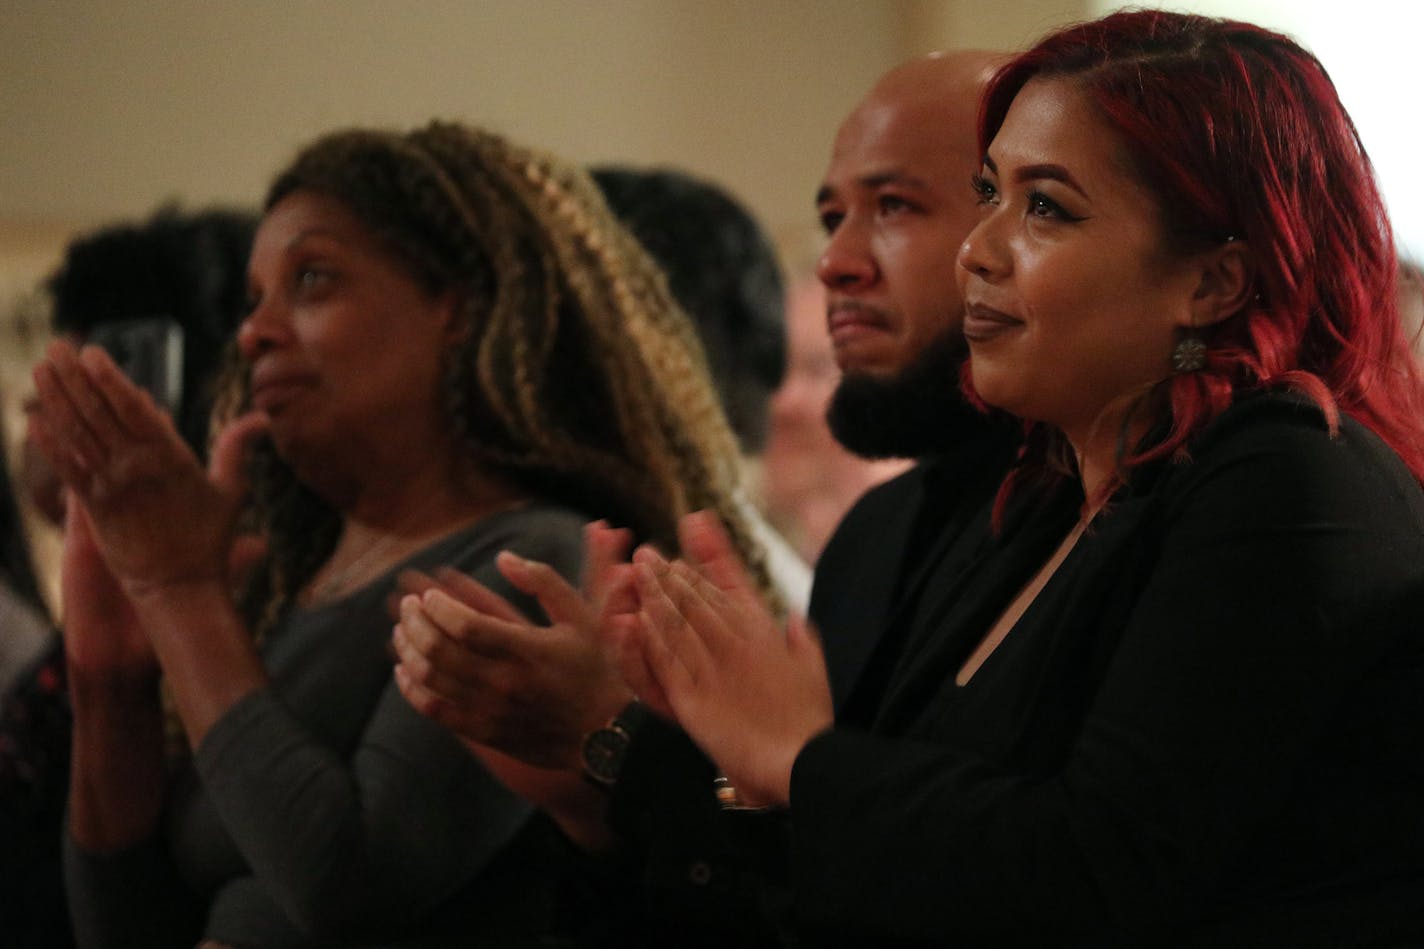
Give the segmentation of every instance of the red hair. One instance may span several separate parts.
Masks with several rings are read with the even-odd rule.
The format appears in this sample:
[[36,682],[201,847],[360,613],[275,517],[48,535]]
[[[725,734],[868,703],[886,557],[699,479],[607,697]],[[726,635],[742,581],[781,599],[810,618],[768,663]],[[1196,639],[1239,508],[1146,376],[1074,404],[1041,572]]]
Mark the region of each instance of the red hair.
[[1209,352],[1203,370],[1169,376],[1158,388],[1165,437],[1124,453],[1120,471],[1153,459],[1182,456],[1191,438],[1229,406],[1239,393],[1268,388],[1293,388],[1313,398],[1334,428],[1342,411],[1378,433],[1424,482],[1424,387],[1402,327],[1396,303],[1397,261],[1391,229],[1368,157],[1330,79],[1317,58],[1286,37],[1250,24],[1155,10],[1121,12],[1056,32],[1002,68],[991,81],[980,109],[979,138],[984,151],[1001,126],[1013,99],[1031,78],[1068,78],[1089,97],[1128,149],[1133,165],[1161,202],[1170,239],[1184,248],[1235,239],[1246,242],[1255,263],[1254,297],[1240,313],[1199,331]]

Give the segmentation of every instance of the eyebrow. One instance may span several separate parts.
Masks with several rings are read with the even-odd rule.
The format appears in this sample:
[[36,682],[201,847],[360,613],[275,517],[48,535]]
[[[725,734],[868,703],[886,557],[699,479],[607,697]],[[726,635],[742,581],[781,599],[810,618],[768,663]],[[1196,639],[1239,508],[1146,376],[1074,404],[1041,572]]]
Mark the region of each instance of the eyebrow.
[[[320,226],[316,226],[303,229],[293,236],[282,249],[282,253],[290,253],[298,249],[310,239],[325,239],[340,244],[341,240],[338,235]],[[252,278],[250,263],[246,276],[247,293],[250,303],[255,296],[261,296],[255,293],[256,285]]]
[[[873,190],[888,185],[895,185],[923,191],[930,189],[929,181],[901,169],[891,169],[862,176],[853,182],[854,187],[869,190]],[[835,197],[836,189],[829,185],[823,185],[816,191],[815,202],[817,206]]]
[[330,240],[338,243],[342,243],[340,235],[318,226],[304,229],[293,236],[286,246],[287,251],[296,248],[313,238]]
[[[1087,199],[1087,194],[1064,166],[1051,163],[1040,163],[1025,166],[1015,169],[1014,180],[1020,182],[1039,180],[1052,180],[1061,182]],[[986,154],[983,158],[983,165],[997,176],[999,171],[994,161]]]

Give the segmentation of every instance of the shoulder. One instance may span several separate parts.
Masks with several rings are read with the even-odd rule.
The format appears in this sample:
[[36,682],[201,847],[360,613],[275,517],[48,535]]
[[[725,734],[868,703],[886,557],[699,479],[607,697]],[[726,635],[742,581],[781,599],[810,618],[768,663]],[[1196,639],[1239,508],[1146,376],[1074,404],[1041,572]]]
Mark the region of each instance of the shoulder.
[[1196,464],[1218,466],[1250,461],[1263,465],[1299,466],[1303,472],[1312,469],[1374,471],[1385,478],[1418,485],[1402,461],[1372,430],[1342,412],[1337,430],[1332,432],[1323,411],[1308,398],[1287,393],[1267,393],[1243,399],[1226,411],[1203,432],[1191,449],[1191,458]]
[[1278,444],[1298,449],[1324,446],[1340,434],[1353,439],[1368,434],[1366,429],[1342,416],[1340,432],[1332,434],[1324,411],[1313,401],[1305,396],[1284,392],[1266,392],[1242,397],[1214,420],[1195,440],[1192,452],[1238,450],[1254,443],[1258,445],[1265,436],[1272,440],[1266,444]]
[[926,461],[920,463],[889,480],[871,488],[856,501],[842,518],[828,541],[820,559],[824,561],[828,555],[834,557],[835,551],[848,545],[857,545],[863,542],[865,536],[878,534],[886,530],[893,521],[893,515],[918,506],[924,494]]
[[952,452],[922,459],[907,471],[867,491],[846,514],[827,546],[827,553],[837,547],[860,543],[867,536],[876,538],[904,532],[919,513],[927,496],[933,495],[941,501],[941,513],[965,512],[978,509],[991,498],[1012,464],[1021,442],[1021,432],[1015,427],[996,424],[985,428],[974,438],[968,438]]
[[904,472],[867,490],[851,507],[844,518],[843,523],[859,519],[873,518],[880,510],[897,507],[906,501],[917,497],[924,491],[925,471],[936,463],[931,461],[920,461]]
[[582,558],[582,538],[587,516],[572,509],[545,502],[535,502],[530,504],[498,513],[483,519],[453,538],[448,562],[463,569],[471,569],[493,561],[495,554],[507,550],[526,558],[547,563],[566,576],[576,575]]
[[1243,515],[1251,515],[1253,506],[1264,514],[1292,508],[1323,520],[1334,513],[1371,511],[1370,521],[1394,521],[1393,528],[1424,526],[1424,491],[1401,460],[1372,430],[1342,413],[1337,431],[1332,432],[1321,409],[1305,397],[1284,393],[1270,393],[1247,397],[1226,411],[1196,439],[1186,460],[1171,465],[1159,488],[1184,500],[1202,491],[1232,496]]
[[536,502],[488,518],[484,527],[488,536],[500,538],[508,542],[508,548],[531,558],[545,550],[556,551],[570,549],[581,550],[583,529],[588,520],[587,515],[569,508],[547,502]]

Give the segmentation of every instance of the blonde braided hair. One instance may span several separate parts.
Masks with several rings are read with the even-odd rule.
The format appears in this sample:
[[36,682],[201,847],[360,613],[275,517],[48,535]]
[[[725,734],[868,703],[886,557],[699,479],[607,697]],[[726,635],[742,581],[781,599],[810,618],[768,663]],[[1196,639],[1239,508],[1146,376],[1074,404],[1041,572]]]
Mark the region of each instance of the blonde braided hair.
[[[660,269],[612,215],[595,183],[581,169],[483,130],[444,121],[407,133],[352,129],[328,134],[308,146],[274,182],[266,203],[268,210],[293,192],[319,192],[343,202],[430,291],[458,290],[464,302],[467,333],[450,354],[445,383],[450,418],[474,462],[509,475],[536,492],[633,528],[640,537],[675,551],[677,519],[701,507],[718,512],[764,593],[775,602],[764,559],[738,503],[741,479],[737,444],[719,404],[693,324],[673,300]],[[269,538],[268,560],[244,598],[249,617],[261,630],[276,620],[329,555],[339,534],[339,515],[305,488],[267,445],[254,461],[255,521]],[[226,405],[241,405],[246,381],[234,373]]]

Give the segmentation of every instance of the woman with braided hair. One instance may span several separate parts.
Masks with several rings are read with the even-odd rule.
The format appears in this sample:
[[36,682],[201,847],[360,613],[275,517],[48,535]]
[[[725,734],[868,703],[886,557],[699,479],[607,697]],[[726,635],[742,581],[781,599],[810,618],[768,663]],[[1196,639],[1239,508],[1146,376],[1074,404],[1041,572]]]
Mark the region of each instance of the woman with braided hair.
[[[677,518],[702,506],[720,511],[760,570],[735,506],[736,451],[689,326],[644,252],[615,223],[584,173],[480,130],[440,122],[406,134],[353,130],[318,138],[274,181],[249,268],[251,311],[238,333],[239,363],[219,404],[221,426],[206,474],[163,415],[97,350],[56,343],[37,370],[36,438],[70,491],[64,582],[76,724],[67,867],[71,906],[81,945],[532,945],[580,934],[566,870],[574,852],[531,807],[499,784],[450,732],[413,711],[392,679],[386,607],[403,569],[455,568],[520,608],[536,608],[493,568],[502,549],[577,573],[583,521],[604,516],[648,540],[674,546]],[[237,524],[260,535],[266,547],[234,598]],[[165,751],[165,714],[181,725],[190,754]],[[588,535],[605,560],[627,540],[604,527]]]

